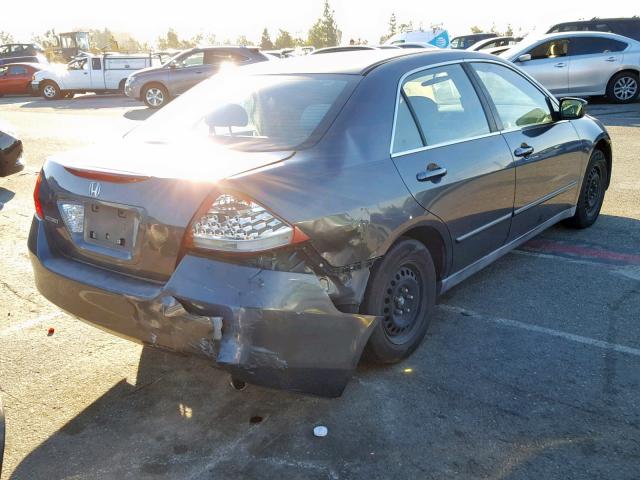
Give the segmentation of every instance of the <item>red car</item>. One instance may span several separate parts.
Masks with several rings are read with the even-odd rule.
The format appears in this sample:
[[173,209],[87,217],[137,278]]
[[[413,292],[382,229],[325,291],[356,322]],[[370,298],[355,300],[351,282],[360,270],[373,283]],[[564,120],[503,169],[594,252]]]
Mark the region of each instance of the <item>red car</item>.
[[0,66],[0,96],[7,94],[32,94],[30,85],[33,74],[37,71],[41,70],[41,65],[32,63],[13,63]]

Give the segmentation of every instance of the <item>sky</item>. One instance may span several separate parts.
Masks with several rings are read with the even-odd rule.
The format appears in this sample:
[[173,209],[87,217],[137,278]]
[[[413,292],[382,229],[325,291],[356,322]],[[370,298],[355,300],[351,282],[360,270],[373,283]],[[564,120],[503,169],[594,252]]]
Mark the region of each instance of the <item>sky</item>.
[[[217,40],[230,39],[234,41],[241,34],[251,40],[258,43],[263,28],[268,27],[274,40],[280,27],[294,35],[305,37],[309,28],[322,13],[324,0],[208,0],[168,0],[113,0],[103,1],[73,0],[58,0],[52,9],[50,0],[28,0],[29,7],[25,11],[25,3],[12,0],[0,0],[0,29],[11,33],[17,41],[29,41],[32,33],[40,34],[53,27],[58,32],[79,29],[107,28],[116,32],[129,32],[138,40],[153,43],[172,26],[181,38],[189,38],[199,33],[216,35]],[[412,21],[415,27],[442,23],[452,36],[469,33],[470,26],[477,25],[487,30],[494,24],[500,32],[510,23],[517,32],[520,27],[523,33],[543,31],[554,23],[584,18],[640,15],[640,3],[636,0],[624,0],[610,4],[601,0],[537,0],[530,2],[511,0],[468,1],[389,0],[385,1],[362,0],[330,0],[337,23],[343,34],[342,41],[347,44],[350,38],[361,38],[376,44],[381,35],[387,32],[389,17],[394,11],[399,23]]]

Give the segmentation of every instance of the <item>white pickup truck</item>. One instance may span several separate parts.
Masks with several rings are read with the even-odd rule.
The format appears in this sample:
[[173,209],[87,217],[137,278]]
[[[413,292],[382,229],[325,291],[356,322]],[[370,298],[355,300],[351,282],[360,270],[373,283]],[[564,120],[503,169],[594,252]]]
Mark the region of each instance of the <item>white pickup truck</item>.
[[160,63],[156,56],[148,55],[135,55],[105,54],[103,55],[89,55],[76,58],[65,65],[51,64],[49,68],[36,72],[33,77],[31,84],[32,90],[49,100],[64,98],[71,98],[77,93],[94,92],[98,93],[115,92],[124,92],[124,85],[127,78],[132,72]]

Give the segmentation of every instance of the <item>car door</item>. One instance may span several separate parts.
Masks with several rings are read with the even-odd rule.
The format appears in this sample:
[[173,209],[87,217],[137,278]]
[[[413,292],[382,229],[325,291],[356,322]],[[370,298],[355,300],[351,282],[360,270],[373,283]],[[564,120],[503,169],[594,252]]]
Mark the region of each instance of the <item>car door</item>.
[[569,92],[573,95],[583,95],[604,94],[609,80],[619,68],[623,60],[623,50],[627,49],[628,43],[604,37],[588,36],[570,37],[567,61],[569,62]]
[[62,88],[70,90],[91,88],[91,81],[89,63],[87,57],[82,59],[76,60],[69,63],[65,75],[61,78]]
[[569,64],[566,59],[569,41],[565,38],[561,38],[541,43],[533,47],[522,55],[527,54],[531,56],[530,60],[524,61],[515,60],[516,65],[521,68],[543,85],[552,93],[556,95],[567,93],[569,89]]
[[30,80],[30,75],[29,71],[27,67],[22,65],[14,65],[9,67],[8,71],[9,89],[10,87],[9,93],[28,93],[28,87]]
[[540,89],[520,73],[506,65],[492,62],[474,62],[470,64],[476,73],[494,110],[502,135],[508,144],[515,163],[516,179],[514,211],[509,238],[514,240],[574,205],[577,197],[581,172],[584,167],[585,155],[582,149],[582,143],[570,121],[555,121],[552,100]]
[[195,50],[176,60],[172,65],[170,73],[170,89],[172,94],[181,94],[195,85],[207,77],[207,72],[210,68],[204,63],[205,53],[203,50]]
[[452,271],[458,271],[501,246],[507,238],[512,213],[515,183],[514,163],[504,139],[496,132],[492,117],[486,111],[463,66],[458,63],[426,69],[408,76],[403,82],[399,92],[392,146],[392,157],[405,183],[414,197],[426,210],[440,218],[448,227],[454,245]]

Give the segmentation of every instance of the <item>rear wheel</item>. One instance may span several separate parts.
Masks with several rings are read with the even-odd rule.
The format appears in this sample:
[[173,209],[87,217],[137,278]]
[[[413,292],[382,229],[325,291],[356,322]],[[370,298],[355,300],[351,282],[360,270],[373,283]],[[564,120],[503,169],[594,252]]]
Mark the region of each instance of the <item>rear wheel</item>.
[[640,87],[638,75],[632,72],[620,72],[612,77],[608,84],[606,93],[608,98],[615,103],[629,103],[635,101],[640,93]]
[[156,109],[160,108],[166,104],[169,99],[169,95],[165,87],[161,85],[157,84],[152,84],[143,88],[143,92],[142,96],[143,100],[148,107]]
[[61,91],[58,85],[54,82],[45,82],[41,87],[41,94],[45,99],[50,100],[59,99],[61,96]]
[[596,149],[592,154],[588,165],[586,171],[576,209],[575,215],[565,221],[565,224],[571,227],[580,229],[589,227],[595,222],[599,215],[604,198],[608,177],[608,172],[606,158],[604,154],[601,150]]
[[421,243],[415,240],[406,238],[400,240],[372,270],[361,309],[363,313],[381,316],[382,320],[376,327],[372,334],[365,350],[365,358],[377,363],[395,363],[409,356],[420,344],[427,331],[436,297],[436,278],[434,265],[428,249]]

